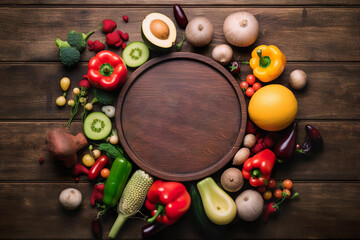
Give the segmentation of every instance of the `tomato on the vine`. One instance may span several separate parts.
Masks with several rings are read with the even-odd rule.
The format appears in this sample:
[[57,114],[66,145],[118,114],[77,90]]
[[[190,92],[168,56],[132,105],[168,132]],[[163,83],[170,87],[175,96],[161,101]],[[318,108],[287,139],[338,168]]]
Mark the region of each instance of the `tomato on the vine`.
[[284,194],[288,194],[286,196],[286,198],[289,198],[291,194],[290,190],[288,189],[284,189],[283,192]]
[[252,74],[248,74],[250,75],[247,75],[246,79],[246,83],[247,81],[249,85],[253,85],[255,83],[256,79],[254,75]]

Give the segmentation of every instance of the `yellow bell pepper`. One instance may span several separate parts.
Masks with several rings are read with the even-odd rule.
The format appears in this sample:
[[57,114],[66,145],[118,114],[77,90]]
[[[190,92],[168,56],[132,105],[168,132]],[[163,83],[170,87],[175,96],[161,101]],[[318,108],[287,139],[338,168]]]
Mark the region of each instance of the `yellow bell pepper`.
[[252,57],[250,60],[250,66],[253,70],[253,74],[262,82],[269,82],[279,77],[283,71],[285,67],[286,63],[286,59],[284,55],[276,46],[272,45],[266,46],[268,45],[261,45],[257,47],[252,51]]

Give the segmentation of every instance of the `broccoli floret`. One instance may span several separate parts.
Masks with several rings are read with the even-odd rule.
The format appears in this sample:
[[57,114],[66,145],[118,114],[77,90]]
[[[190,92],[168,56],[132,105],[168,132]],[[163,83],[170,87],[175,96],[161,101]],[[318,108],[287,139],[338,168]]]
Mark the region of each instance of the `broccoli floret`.
[[60,59],[63,64],[68,67],[71,67],[80,61],[80,51],[73,47],[66,41],[62,41],[61,39],[57,38],[56,41],[56,45],[59,47],[60,51]]
[[68,33],[67,42],[73,47],[80,51],[82,51],[86,46],[86,41],[89,36],[94,33],[94,31],[90,31],[90,32],[86,34],[77,32],[73,30]]
[[68,67],[71,67],[80,61],[80,51],[73,47],[65,47],[60,49],[60,59],[63,64]]

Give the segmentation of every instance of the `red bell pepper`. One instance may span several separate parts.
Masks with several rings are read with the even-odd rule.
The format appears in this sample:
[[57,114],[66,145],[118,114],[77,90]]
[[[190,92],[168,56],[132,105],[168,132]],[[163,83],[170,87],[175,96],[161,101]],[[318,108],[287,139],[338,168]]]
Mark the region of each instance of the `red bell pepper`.
[[170,225],[174,224],[189,208],[191,203],[191,198],[184,185],[178,182],[166,182],[158,180],[153,183],[148,192],[147,197],[145,204],[146,208],[150,211],[153,217],[147,220],[151,223],[155,221],[163,224]]
[[92,58],[90,60],[88,64],[88,80],[93,86],[104,90],[111,91],[116,89],[127,80],[127,70],[126,66],[121,57],[116,54],[108,50],[104,50],[99,52]]
[[265,149],[248,159],[247,159],[243,165],[242,173],[244,178],[249,180],[250,185],[254,186],[255,187],[266,185],[270,177],[275,163],[276,157],[274,153],[270,150],[269,149]]

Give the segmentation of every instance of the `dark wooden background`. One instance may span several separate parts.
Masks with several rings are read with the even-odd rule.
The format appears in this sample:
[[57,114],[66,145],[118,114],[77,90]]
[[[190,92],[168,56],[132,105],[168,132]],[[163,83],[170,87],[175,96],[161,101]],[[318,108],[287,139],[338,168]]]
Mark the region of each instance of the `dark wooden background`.
[[[294,180],[294,189],[300,193],[300,198],[286,205],[280,214],[265,225],[259,220],[252,223],[246,223],[237,219],[231,225],[221,228],[230,239],[246,239],[277,238],[282,239],[317,238],[360,238],[360,152],[359,148],[360,124],[360,27],[360,2],[356,0],[298,1],[273,0],[260,2],[255,0],[193,1],[182,0],[177,2],[182,5],[188,17],[205,16],[214,24],[215,34],[212,43],[201,51],[185,44],[182,51],[196,52],[211,57],[211,51],[216,44],[225,43],[221,25],[228,14],[238,11],[249,11],[258,19],[260,26],[259,36],[255,44],[247,48],[235,48],[235,58],[249,59],[251,50],[259,44],[274,44],[282,50],[288,61],[285,71],[276,82],[288,86],[287,80],[291,70],[302,69],[308,74],[309,83],[305,91],[295,91],[299,107],[297,118],[300,125],[298,138],[301,143],[304,139],[304,127],[308,122],[319,128],[325,141],[324,151],[312,159],[297,159],[274,169],[274,176],[278,181],[287,178]],[[59,1],[41,0],[3,0],[0,4],[0,100],[2,104],[0,111],[0,239],[92,239],[90,223],[98,211],[90,206],[91,183],[83,176],[78,184],[60,163],[49,156],[45,143],[45,137],[48,130],[56,126],[64,126],[69,116],[68,108],[57,108],[54,101],[61,93],[58,80],[67,75],[72,81],[73,88],[87,71],[87,61],[95,54],[87,50],[83,52],[80,64],[71,71],[65,69],[58,59],[58,50],[54,43],[56,36],[65,39],[68,31],[73,30],[86,32],[99,26],[103,19],[110,18],[118,21],[118,28],[129,33],[130,41],[141,40],[140,31],[141,20],[150,12],[164,13],[174,20],[172,12],[172,1],[166,0],[151,1],[109,0],[100,1],[90,0]],[[202,239],[201,233],[196,229],[191,215],[187,214],[177,224],[166,229],[159,238],[166,239]],[[58,195],[65,187],[77,187],[83,194],[84,200],[80,210],[70,213],[62,209],[58,202]],[[119,234],[120,239],[141,239],[141,228],[146,223],[140,219],[130,219]],[[115,213],[104,217],[104,237],[115,219]],[[74,133],[82,130],[81,120],[77,119],[69,129]],[[98,31],[90,39],[105,39],[105,35]],[[125,24],[120,17],[125,14],[129,16],[129,23]],[[250,72],[249,67],[243,66],[244,75]],[[42,157],[46,162],[40,166],[37,160]],[[178,41],[183,31],[178,29]],[[219,181],[219,173],[213,176]],[[120,54],[122,50],[114,50]]]

